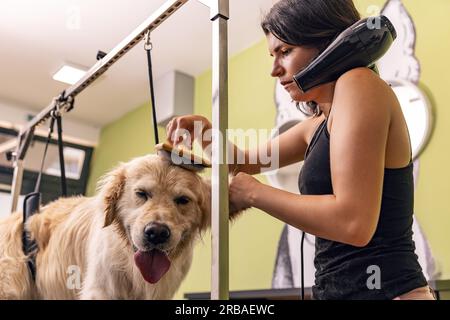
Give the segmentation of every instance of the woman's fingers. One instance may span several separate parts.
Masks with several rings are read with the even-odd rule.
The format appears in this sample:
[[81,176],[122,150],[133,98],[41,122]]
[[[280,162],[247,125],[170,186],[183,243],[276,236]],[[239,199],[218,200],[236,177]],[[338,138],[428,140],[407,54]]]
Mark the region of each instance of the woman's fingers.
[[167,138],[171,143],[175,145],[183,142],[190,147],[193,143],[196,138],[201,142],[205,133],[211,126],[210,122],[205,118],[201,116],[189,115],[185,116],[176,117],[169,121],[166,127]]
[[186,147],[190,148],[189,147],[186,142],[186,140],[190,134],[190,128],[191,126],[190,121],[188,116],[183,116],[185,117],[178,117],[174,120],[175,126],[174,132],[172,137],[175,145],[182,143]]
[[166,126],[167,138],[173,145],[178,144],[182,139],[183,141],[182,137],[186,135],[185,131],[186,132],[188,124],[185,119],[182,118],[184,117],[173,117]]
[[172,142],[172,120],[167,124],[166,128],[167,140],[171,142]]

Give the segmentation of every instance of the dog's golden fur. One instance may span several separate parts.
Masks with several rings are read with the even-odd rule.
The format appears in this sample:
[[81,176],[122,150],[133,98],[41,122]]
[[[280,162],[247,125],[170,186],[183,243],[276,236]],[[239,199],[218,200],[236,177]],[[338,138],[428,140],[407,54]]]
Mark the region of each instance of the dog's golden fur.
[[[28,220],[26,227],[38,246],[36,262],[37,276],[35,283],[30,276],[22,249],[22,218],[20,213],[16,213],[0,222],[0,299],[171,299],[190,268],[195,240],[210,224],[210,184],[197,174],[175,166],[156,156],[145,156],[119,166],[104,177],[99,184],[97,196],[91,198],[79,197],[58,200],[42,208],[40,213]],[[133,259],[135,250],[144,250],[143,229],[151,222],[165,223],[171,231],[170,239],[163,249],[171,260],[171,268],[155,285],[145,282]],[[189,198],[189,203],[178,203],[173,200],[181,196]],[[149,199],[142,198],[142,192],[149,193]]]

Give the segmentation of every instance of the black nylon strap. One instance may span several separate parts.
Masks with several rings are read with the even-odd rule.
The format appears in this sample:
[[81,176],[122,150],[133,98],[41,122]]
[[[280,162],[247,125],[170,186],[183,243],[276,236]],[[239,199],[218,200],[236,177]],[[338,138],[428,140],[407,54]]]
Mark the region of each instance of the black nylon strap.
[[39,173],[35,187],[34,191],[35,193],[39,192],[40,188],[41,179],[42,179],[43,170],[47,153],[48,149],[48,147],[50,143],[54,128],[55,120],[52,116],[49,128],[49,132],[48,134],[46,143],[43,156]]
[[54,128],[55,120],[53,116],[50,121],[49,130],[46,142],[41,164],[40,169],[36,183],[34,192],[29,194],[24,198],[23,205],[23,220],[22,243],[22,248],[25,256],[27,256],[27,263],[28,269],[34,282],[36,279],[36,265],[37,243],[33,240],[31,238],[30,232],[26,228],[26,223],[29,218],[35,214],[39,212],[39,208],[41,199],[41,195],[39,191],[46,157],[48,149],[52,136]]
[[39,191],[47,152],[53,133],[55,120],[57,124],[58,136],[58,146],[60,166],[61,176],[61,190],[62,196],[67,196],[67,191],[65,169],[62,132],[62,122],[61,115],[55,109],[52,113],[50,125],[40,169],[35,188],[35,192],[27,195],[24,200],[23,215],[22,245],[24,254],[28,257],[27,262],[28,269],[34,282],[36,279],[36,256],[38,248],[36,242],[31,238],[30,233],[26,228],[26,222],[29,217],[39,212],[40,200],[40,195]]
[[65,170],[64,155],[63,147],[62,128],[62,123],[61,116],[62,115],[59,114],[55,115],[55,116],[57,124],[58,136],[58,143],[59,159],[60,163],[61,179],[61,193],[63,197],[67,197],[67,186]]
[[154,86],[153,77],[152,64],[151,51],[152,49],[146,47],[148,66],[149,83],[150,87],[150,91],[152,110],[153,126],[154,130],[155,144],[159,144],[159,139],[157,123],[156,112],[155,97]]

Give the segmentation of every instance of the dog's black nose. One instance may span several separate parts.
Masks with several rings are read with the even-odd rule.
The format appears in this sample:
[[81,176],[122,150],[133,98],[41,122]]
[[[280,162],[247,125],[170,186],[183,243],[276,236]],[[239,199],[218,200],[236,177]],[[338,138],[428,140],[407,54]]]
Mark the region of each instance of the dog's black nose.
[[145,236],[148,242],[154,245],[156,245],[164,243],[168,240],[171,234],[170,230],[167,225],[158,223],[151,223],[146,226],[144,230]]

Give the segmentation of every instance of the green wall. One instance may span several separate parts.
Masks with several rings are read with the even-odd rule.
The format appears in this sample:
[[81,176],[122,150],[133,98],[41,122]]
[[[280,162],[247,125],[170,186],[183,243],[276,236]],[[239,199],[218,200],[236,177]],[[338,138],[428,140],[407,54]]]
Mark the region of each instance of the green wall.
[[[425,1],[421,0],[403,0],[415,22],[417,31],[417,44],[416,53],[421,63],[422,69],[421,86],[430,96],[436,115],[436,126],[430,143],[420,159],[420,173],[415,205],[417,216],[430,241],[431,247],[444,278],[450,278],[450,231],[449,205],[446,199],[450,194],[450,172],[447,165],[450,154],[448,139],[450,135],[450,109],[446,104],[450,99],[450,91],[446,86],[450,72],[450,66],[444,62],[450,49],[450,22],[446,16],[450,11],[450,2],[446,0]],[[270,77],[271,63],[264,38],[260,42],[230,59],[229,73],[229,127],[246,129],[253,128],[272,128],[275,120],[275,108],[273,100],[274,80]],[[230,227],[230,290],[270,288],[275,259],[276,248],[283,224],[258,210],[251,210]],[[105,127],[102,131],[99,145],[95,152],[88,189],[90,194],[94,194],[95,182],[100,176],[120,161],[126,161],[133,157],[152,152],[154,144],[150,116],[150,109],[148,104],[139,107],[119,120]],[[195,250],[193,266],[175,298],[183,298],[183,293],[188,292],[208,291],[210,287],[210,234],[206,234]],[[195,113],[211,117],[211,72],[209,71],[197,77],[195,89]],[[367,15],[369,6],[377,5],[381,8],[385,1],[379,0],[359,0],[354,1],[362,14]],[[164,130],[160,127],[160,136],[164,139]]]
[[[98,148],[95,148],[87,190],[88,195],[92,195],[95,193],[96,183],[101,176],[120,162],[125,162],[135,157],[153,152],[155,143],[151,116],[151,107],[150,103],[146,103],[125,115],[124,117],[104,127],[101,131]],[[165,139],[165,130],[159,127],[160,140]]]

